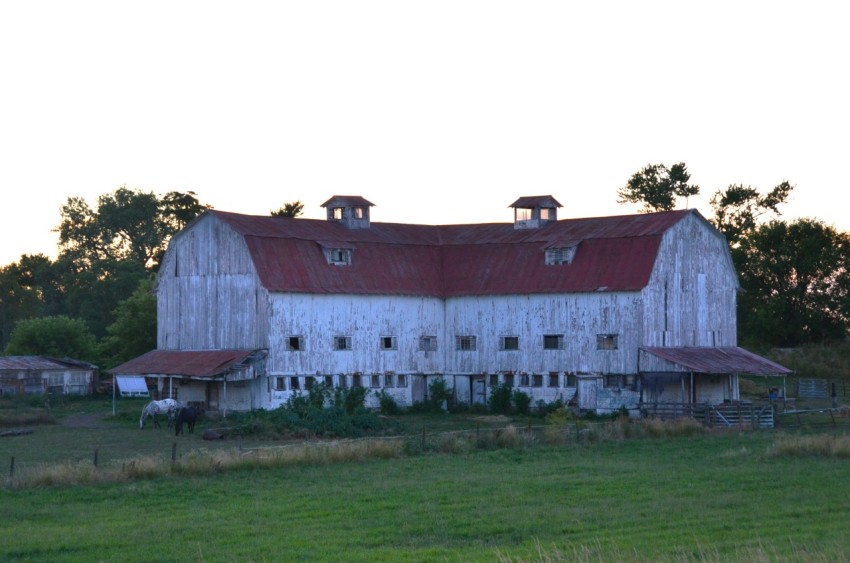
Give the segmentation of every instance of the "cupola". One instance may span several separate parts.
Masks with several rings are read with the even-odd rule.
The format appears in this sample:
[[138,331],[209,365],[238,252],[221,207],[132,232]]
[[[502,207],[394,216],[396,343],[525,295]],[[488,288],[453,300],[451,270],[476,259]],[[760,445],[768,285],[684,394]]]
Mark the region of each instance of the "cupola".
[[369,218],[370,207],[375,205],[361,196],[341,196],[335,195],[321,205],[327,209],[327,220],[341,223],[350,229],[358,229],[363,228],[368,229],[370,226],[370,216]]
[[563,206],[549,194],[544,196],[528,196],[520,198],[510,205],[514,210],[514,229],[534,229],[542,227],[551,222],[557,221],[557,208]]

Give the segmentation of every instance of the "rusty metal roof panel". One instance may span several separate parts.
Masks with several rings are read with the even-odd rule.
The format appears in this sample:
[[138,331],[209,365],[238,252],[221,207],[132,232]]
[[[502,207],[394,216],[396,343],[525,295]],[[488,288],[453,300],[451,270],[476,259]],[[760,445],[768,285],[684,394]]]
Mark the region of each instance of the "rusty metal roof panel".
[[90,370],[97,369],[97,366],[84,362],[67,358],[60,359],[41,356],[0,356],[0,370],[55,370],[76,369]]
[[224,349],[220,350],[181,351],[175,350],[154,350],[108,370],[114,375],[139,375],[143,376],[160,375],[180,375],[194,377],[212,377],[225,374],[235,366],[244,362],[255,350]]
[[793,372],[790,369],[739,347],[648,347],[642,349],[652,355],[686,368],[690,371],[701,373],[736,373],[762,375],[783,375]]
[[[373,222],[369,229],[349,229],[337,222],[294,218],[250,216],[216,211],[207,211],[244,236],[262,284],[270,292],[381,294],[425,295],[442,297],[479,294],[503,294],[641,290],[648,281],[663,233],[692,211],[675,211],[658,213],[556,221],[538,229],[515,229],[512,223],[431,226]],[[578,247],[573,262],[552,267],[545,264],[545,249],[564,242]],[[342,266],[329,263],[322,249],[337,248],[351,250],[351,265]]]

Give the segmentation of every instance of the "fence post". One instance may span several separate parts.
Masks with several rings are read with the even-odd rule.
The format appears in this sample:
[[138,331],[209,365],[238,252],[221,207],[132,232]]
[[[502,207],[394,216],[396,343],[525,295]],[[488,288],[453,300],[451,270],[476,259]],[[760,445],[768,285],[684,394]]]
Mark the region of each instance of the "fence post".
[[421,444],[423,453],[425,452],[426,440],[426,431],[425,427],[423,427],[422,432]]
[[177,444],[175,441],[172,446],[172,450],[171,459],[173,465],[176,461],[176,458]]
[[15,463],[15,457],[11,455],[10,471],[9,475],[11,479],[14,475]]
[[99,451],[97,448],[94,450],[93,463],[94,467],[97,468],[98,464],[98,455]]
[[476,422],[476,445],[479,449],[481,447],[480,438],[480,422]]

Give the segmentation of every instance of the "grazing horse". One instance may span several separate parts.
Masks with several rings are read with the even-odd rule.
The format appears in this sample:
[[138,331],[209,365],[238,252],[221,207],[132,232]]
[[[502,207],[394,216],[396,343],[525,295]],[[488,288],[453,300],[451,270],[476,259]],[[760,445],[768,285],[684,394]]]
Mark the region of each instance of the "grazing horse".
[[175,436],[183,434],[183,425],[185,422],[190,432],[194,433],[194,426],[199,414],[198,410],[191,406],[181,407],[178,412],[175,421]]
[[155,428],[159,427],[159,423],[156,417],[157,414],[167,414],[169,422],[169,426],[177,412],[182,406],[181,402],[170,398],[157,401],[152,401],[145,406],[140,417],[140,429],[144,429],[146,421],[148,417],[153,417],[154,425]]

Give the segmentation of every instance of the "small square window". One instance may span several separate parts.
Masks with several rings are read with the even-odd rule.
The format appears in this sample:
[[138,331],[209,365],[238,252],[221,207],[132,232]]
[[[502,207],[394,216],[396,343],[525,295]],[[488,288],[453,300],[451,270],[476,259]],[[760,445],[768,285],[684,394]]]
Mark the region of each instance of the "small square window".
[[326,251],[328,263],[332,265],[343,266],[351,265],[351,249],[346,249],[334,248]]
[[476,336],[456,336],[456,349],[460,351],[472,351],[476,350]]
[[300,385],[299,378],[297,377],[290,377],[289,379],[290,387],[289,385],[290,390],[296,390],[300,389]]
[[384,387],[393,387],[393,374],[385,374],[384,379]]
[[397,350],[397,341],[396,337],[392,336],[381,336],[380,339],[380,346],[382,350]]
[[605,387],[614,388],[621,388],[621,375],[607,375],[605,378]]
[[286,390],[286,378],[284,377],[275,377],[274,380],[274,390],[281,391]]
[[343,388],[343,389],[347,387],[347,376],[341,374],[337,376],[338,387]]
[[577,376],[574,374],[566,374],[565,377],[565,387],[577,387]]
[[419,347],[420,351],[437,351],[437,336],[421,336],[419,342]]
[[489,377],[489,384],[492,388],[493,387],[497,386],[499,383],[499,378],[498,374],[490,374]]
[[356,373],[352,375],[352,387],[353,387],[357,388],[362,387],[362,378],[361,374],[357,373]]
[[399,388],[406,388],[408,384],[407,381],[407,375],[405,374],[398,374],[397,377],[396,382],[396,386]]
[[305,390],[311,390],[313,387],[315,383],[315,378],[311,376],[307,376],[309,377],[305,377]]
[[569,264],[572,262],[575,255],[575,247],[563,247],[559,248],[549,248],[545,250],[545,265],[558,265]]
[[598,334],[597,337],[597,350],[618,350],[618,334]]
[[504,336],[500,338],[500,350],[511,351],[515,351],[519,349],[518,336]]
[[533,374],[532,377],[532,387],[542,387],[543,385],[543,375],[541,374]]
[[323,380],[325,387],[330,388],[334,387],[333,386],[333,376],[328,375],[324,376]]
[[334,349],[338,351],[344,351],[351,350],[352,346],[351,337],[347,336],[335,336],[334,339]]
[[304,341],[302,336],[289,336],[287,339],[287,351],[300,351],[304,350]]
[[378,388],[381,386],[380,383],[380,376],[378,375],[371,375],[370,380],[370,386],[373,388]]
[[558,372],[549,372],[548,377],[548,381],[547,386],[551,388],[559,387],[559,383],[560,377]]
[[334,207],[336,208],[332,208],[332,218],[336,220],[342,220],[344,217],[344,212],[345,208],[343,207]]
[[520,374],[519,386],[522,387],[529,387],[530,385],[530,381],[529,374],[525,373],[521,373],[523,374]]
[[365,216],[365,209],[362,207],[354,207],[353,210],[354,217],[357,219],[363,219]]
[[544,335],[543,347],[547,350],[559,350],[563,349],[563,335]]

